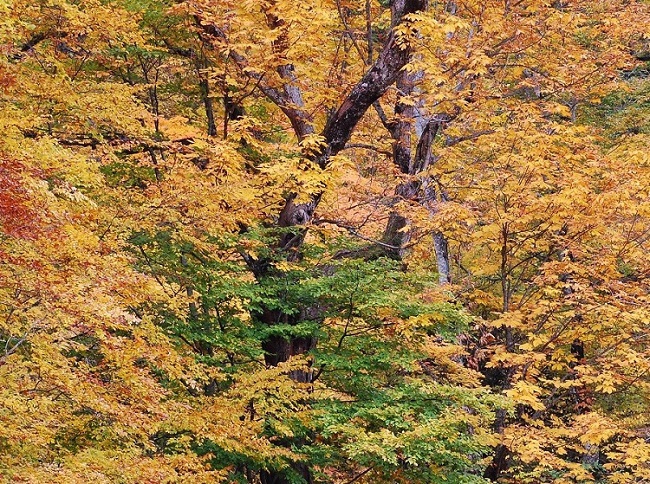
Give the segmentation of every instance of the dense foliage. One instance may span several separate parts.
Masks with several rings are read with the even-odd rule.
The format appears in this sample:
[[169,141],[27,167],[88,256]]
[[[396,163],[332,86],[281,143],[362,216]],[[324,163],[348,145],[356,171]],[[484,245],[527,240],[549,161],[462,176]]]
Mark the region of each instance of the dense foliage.
[[648,0],[475,0],[439,2],[420,0],[0,0],[0,481],[54,483],[234,482],[267,484],[314,483],[648,482],[650,473],[650,9]]

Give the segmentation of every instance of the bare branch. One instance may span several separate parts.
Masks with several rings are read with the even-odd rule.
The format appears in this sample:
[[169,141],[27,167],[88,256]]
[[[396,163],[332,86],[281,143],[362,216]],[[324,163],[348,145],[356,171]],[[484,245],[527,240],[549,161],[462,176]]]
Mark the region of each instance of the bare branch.
[[492,130],[482,130],[480,131],[474,132],[464,136],[456,137],[448,137],[445,142],[445,146],[450,147],[465,141],[469,141],[477,139],[482,136],[492,134],[496,131]]

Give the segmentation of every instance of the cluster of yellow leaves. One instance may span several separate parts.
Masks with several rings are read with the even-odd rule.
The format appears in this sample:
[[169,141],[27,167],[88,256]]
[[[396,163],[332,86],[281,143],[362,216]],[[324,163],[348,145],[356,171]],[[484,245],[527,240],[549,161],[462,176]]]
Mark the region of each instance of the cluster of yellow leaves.
[[[106,51],[113,46],[147,45],[134,15],[112,2],[2,2],[4,15],[0,35],[5,55],[0,63],[2,99],[0,158],[2,190],[0,197],[0,394],[0,477],[16,482],[221,482],[225,471],[215,471],[191,449],[187,434],[263,459],[279,451],[261,436],[260,422],[241,422],[231,403],[248,401],[248,396],[234,392],[221,399],[180,399],[161,384],[160,373],[191,388],[222,378],[216,370],[197,363],[192,355],[179,348],[149,317],[136,317],[127,309],[158,302],[182,313],[187,307],[187,297],[134,270],[134,258],[124,250],[126,240],[134,231],[171,229],[204,250],[206,234],[217,237],[246,223],[264,218],[280,197],[275,195],[265,201],[258,196],[261,183],[243,174],[244,160],[233,142],[206,142],[186,117],[157,118],[159,133],[153,134],[154,119],[140,100],[143,87],[107,81],[84,70],[84,62],[112,62]],[[119,152],[132,152],[150,176],[143,191],[107,185],[105,173],[124,162]],[[293,395],[282,367],[267,379],[259,376],[248,392],[280,380],[277,407],[282,409]],[[181,451],[167,456],[157,449],[154,436],[168,431]],[[21,45],[42,34],[46,39],[21,52]],[[146,145],[165,154],[156,161],[148,156]],[[196,167],[197,154],[204,159],[208,169]],[[182,143],[189,139],[194,144],[190,151]],[[258,398],[265,406],[270,400]]]

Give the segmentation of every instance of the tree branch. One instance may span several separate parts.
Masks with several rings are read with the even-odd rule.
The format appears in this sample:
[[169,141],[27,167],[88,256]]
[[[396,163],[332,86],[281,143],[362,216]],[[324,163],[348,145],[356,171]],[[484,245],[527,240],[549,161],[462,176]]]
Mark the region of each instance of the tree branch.
[[357,148],[369,150],[388,156],[389,157],[393,155],[390,151],[382,149],[373,145],[362,143],[347,143],[343,149],[352,149]]
[[14,60],[19,60],[23,58],[27,52],[28,52],[41,42],[48,38],[51,34],[51,32],[40,32],[35,34],[27,41],[23,44],[21,46],[18,53],[17,53],[10,57]]
[[[329,163],[329,158],[340,152],[345,146],[358,122],[370,106],[380,98],[397,78],[401,70],[407,63],[410,57],[410,49],[403,45],[398,45],[396,32],[393,28],[386,42],[382,51],[373,65],[342,102],[335,114],[330,118],[322,133],[327,147],[315,160],[321,168],[325,168]],[[397,25],[402,22],[404,16],[425,9],[427,0],[395,0],[393,4],[393,24]]]

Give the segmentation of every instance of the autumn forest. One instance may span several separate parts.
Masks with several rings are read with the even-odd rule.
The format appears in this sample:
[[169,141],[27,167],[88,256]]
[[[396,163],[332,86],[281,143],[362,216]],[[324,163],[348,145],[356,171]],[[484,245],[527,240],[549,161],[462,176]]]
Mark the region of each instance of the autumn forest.
[[0,0],[0,483],[216,483],[273,484],[650,483],[650,1],[641,0]]

